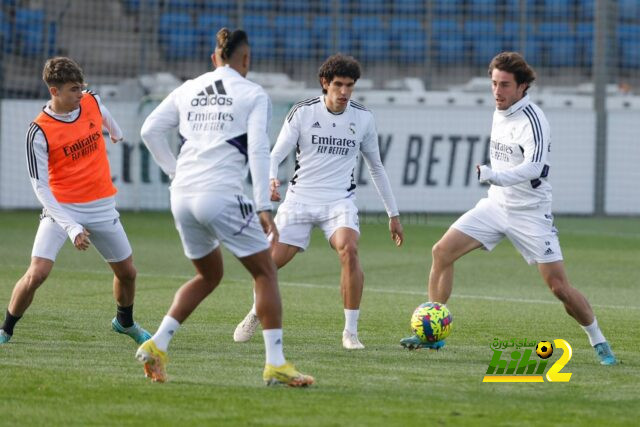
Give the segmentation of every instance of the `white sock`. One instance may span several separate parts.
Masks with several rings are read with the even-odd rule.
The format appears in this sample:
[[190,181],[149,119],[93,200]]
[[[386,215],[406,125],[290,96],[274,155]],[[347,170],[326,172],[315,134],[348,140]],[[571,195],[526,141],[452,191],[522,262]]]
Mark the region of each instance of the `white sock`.
[[597,319],[594,318],[593,324],[586,326],[581,326],[584,331],[588,335],[591,346],[595,346],[595,345],[606,341],[606,340],[598,326]]
[[180,323],[175,319],[170,316],[165,315],[157,331],[152,337],[152,339],[158,348],[162,351],[166,352],[168,348],[169,343],[173,337],[174,333],[179,329]]
[[283,334],[282,329],[270,329],[268,330],[263,330],[263,336],[265,344],[266,359],[266,363],[277,367],[285,364],[285,360],[283,352],[282,338]]
[[359,309],[353,310],[348,309],[344,309],[345,319],[345,330],[346,330],[353,334],[357,334],[358,328],[357,329],[359,314]]

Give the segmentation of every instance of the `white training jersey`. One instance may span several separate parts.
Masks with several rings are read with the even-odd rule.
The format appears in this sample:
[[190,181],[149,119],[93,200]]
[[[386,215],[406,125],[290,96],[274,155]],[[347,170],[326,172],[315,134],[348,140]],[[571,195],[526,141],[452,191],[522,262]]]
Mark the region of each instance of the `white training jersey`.
[[276,179],[279,165],[294,148],[296,149],[296,160],[294,173],[285,198],[307,204],[325,204],[353,196],[356,185],[354,174],[358,163],[358,153],[362,152],[376,188],[382,199],[389,217],[398,215],[398,211],[388,178],[380,159],[377,133],[372,113],[362,105],[350,99],[345,110],[338,114],[333,113],[325,106],[324,95],[302,101],[294,105],[287,116],[271,155],[270,177]]
[[548,179],[550,164],[550,127],[542,110],[530,100],[526,94],[522,99],[506,110],[496,110],[494,114],[491,134],[490,149],[491,168],[495,174],[488,192],[488,197],[508,208],[519,209],[536,207],[543,203],[550,203],[552,199],[552,189]]
[[[45,136],[39,127],[32,124],[27,133],[26,145],[27,163],[29,164],[30,180],[36,196],[44,208],[43,214],[52,217],[67,233],[72,243],[83,230],[82,224],[92,223],[111,220],[119,216],[116,209],[115,196],[108,197],[85,203],[61,203],[56,200],[49,186],[49,153],[48,146]],[[97,94],[91,91],[85,91],[95,98],[98,103],[102,117],[104,127],[109,133],[110,140],[115,143],[123,139],[123,132]],[[78,119],[82,109],[78,108],[68,113],[60,114],[54,112],[51,108],[51,100],[42,109],[47,114],[57,120],[71,123]],[[35,168],[30,167],[35,164]]]
[[[271,116],[271,101],[261,86],[246,79],[230,66],[224,66],[187,81],[173,91],[146,119],[141,130],[142,138],[160,167],[172,178],[171,189],[191,193],[226,192],[242,193],[248,168],[252,174],[254,198],[257,211],[271,210],[268,179],[269,163],[269,151],[268,126]],[[166,138],[167,132],[177,126],[183,143],[176,160]]]

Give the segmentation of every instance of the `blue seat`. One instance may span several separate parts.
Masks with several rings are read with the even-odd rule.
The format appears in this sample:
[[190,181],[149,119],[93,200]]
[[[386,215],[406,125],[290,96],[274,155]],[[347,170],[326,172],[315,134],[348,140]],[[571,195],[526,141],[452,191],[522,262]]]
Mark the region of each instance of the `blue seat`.
[[352,39],[347,22],[344,18],[340,17],[335,24],[339,30],[337,41],[337,46],[334,46],[334,21],[332,16],[326,15],[315,16],[312,22],[312,38],[314,47],[318,53],[319,57],[323,58],[329,55],[340,52],[344,54],[353,54],[352,47]]
[[540,23],[537,28],[536,35],[539,39],[547,41],[551,41],[555,40],[559,38],[565,38],[573,36],[573,32],[569,24],[565,22],[550,22],[546,21]]
[[268,28],[272,29],[272,26],[268,15],[243,15],[242,28],[248,32],[250,37],[252,31],[258,29]]
[[45,44],[43,38],[45,30],[45,14],[43,9],[17,9],[15,16],[15,34],[16,38],[15,42],[19,51],[24,55],[29,56],[36,56],[43,53]]
[[390,22],[390,28],[393,47],[392,52],[396,53],[399,60],[404,63],[414,63],[424,61],[426,55],[427,45],[427,36],[422,24],[418,19],[406,18],[392,18]]
[[143,8],[146,10],[151,10],[159,8],[159,0],[123,0],[123,2],[126,12],[131,13],[139,13]]
[[476,39],[471,41],[471,60],[472,64],[482,66],[488,66],[493,57],[504,50],[502,38],[497,35],[495,35],[482,38],[483,39]]
[[470,16],[494,16],[499,12],[498,5],[498,0],[469,0],[468,9]]
[[432,38],[437,39],[452,34],[461,35],[461,28],[457,21],[453,20],[435,20],[430,23]]
[[593,20],[594,18],[595,0],[578,0],[577,5],[577,13],[578,19],[587,20]]
[[288,13],[309,13],[311,10],[311,2],[307,0],[305,1],[283,1],[280,6],[280,11]]
[[[521,0],[504,0],[504,15],[506,20],[515,20],[520,19],[521,13]],[[535,0],[526,0],[525,7],[525,15],[530,23],[537,15],[539,11],[539,8]]]
[[621,67],[629,69],[636,69],[640,67],[640,40],[636,39],[622,39],[620,46],[620,63]]
[[628,24],[620,23],[617,28],[617,35],[618,41],[640,39],[640,24]]
[[548,65],[558,67],[565,67],[563,66],[576,67],[579,63],[579,59],[578,44],[575,37],[561,37],[553,40],[551,43],[547,44],[548,54]]
[[376,16],[356,16],[352,18],[352,30],[356,31],[372,30],[383,29],[384,25],[382,19]]
[[464,23],[464,37],[470,49],[471,54],[470,58],[473,65],[487,65],[496,54],[503,50],[503,39],[498,34],[495,21],[468,21]]
[[244,0],[244,7],[245,11],[254,12],[266,12],[275,11],[277,7],[277,0]]
[[366,30],[358,34],[359,50],[358,55],[361,60],[367,62],[371,62],[380,61],[388,58],[388,54],[390,50],[390,35],[388,31],[383,29],[379,29],[377,30]]
[[268,16],[266,15],[245,15],[243,18],[243,24],[242,28],[247,31],[251,47],[252,57],[258,59],[274,58],[274,57],[277,44],[276,33]]
[[1,41],[0,48],[5,52],[9,53],[12,45],[12,41],[11,37],[12,35],[11,24],[9,20],[5,18],[5,16],[0,9],[0,43]]
[[275,26],[278,39],[278,44],[282,49],[283,57],[287,59],[306,59],[312,57],[312,39],[310,30],[307,27],[306,17],[303,15],[280,15],[275,18]]
[[541,8],[541,12],[540,14],[543,19],[550,19],[567,20],[573,19],[574,15],[573,10],[573,0],[542,0]]
[[386,29],[381,18],[376,16],[356,16],[352,18],[351,31],[352,39],[356,41],[359,47],[358,55],[361,60],[366,61],[375,61],[380,60],[388,53],[390,40],[390,33]]
[[625,21],[636,21],[640,20],[640,3],[636,0],[618,0],[618,15],[620,20]]
[[436,16],[440,17],[445,16],[451,16],[462,15],[464,11],[464,0],[435,0],[432,5],[432,9]]
[[191,15],[186,13],[174,13],[168,12],[160,15],[159,32],[159,42],[164,55],[168,59],[188,59],[195,58],[199,52],[199,33],[194,24]]
[[222,12],[223,13],[229,13],[235,11],[236,7],[237,7],[234,0],[206,0],[203,5],[203,13],[208,14],[213,14]]
[[426,10],[425,6],[425,2],[413,0],[394,0],[393,5],[393,11],[394,15],[410,15],[414,17],[424,14]]
[[380,14],[384,15],[389,13],[386,0],[352,0],[352,7],[354,13],[363,14]]
[[579,57],[578,61],[581,66],[589,67],[592,66],[594,26],[593,22],[581,22],[576,24],[576,37],[578,45],[578,53]]
[[165,0],[165,3],[169,11],[177,13],[182,12],[192,12],[200,6],[197,0]]
[[295,28],[288,31],[286,37],[282,38],[280,44],[282,48],[282,56],[286,59],[310,59],[313,55],[313,44],[310,30],[299,28]]
[[496,25],[494,21],[466,21],[463,28],[464,28],[463,32],[465,37],[469,40],[488,37],[497,35],[497,29]]
[[530,38],[525,41],[524,46],[524,50],[519,50],[524,56],[527,62],[533,66],[539,66],[543,65],[543,55],[544,51],[543,47],[543,43],[535,38]]
[[446,38],[442,38],[434,39],[434,42],[436,50],[436,56],[437,60],[440,65],[451,65],[464,63],[465,55],[466,53],[464,40],[461,34],[452,35]]
[[259,59],[273,59],[276,52],[276,33],[272,28],[268,28],[257,28],[248,33],[251,46],[251,52],[252,58]]

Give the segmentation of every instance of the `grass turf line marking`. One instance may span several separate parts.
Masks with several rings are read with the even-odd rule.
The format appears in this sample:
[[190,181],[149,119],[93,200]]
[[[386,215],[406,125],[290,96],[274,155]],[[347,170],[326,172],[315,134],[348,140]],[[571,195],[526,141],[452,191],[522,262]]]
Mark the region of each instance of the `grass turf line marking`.
[[[502,302],[509,302],[535,304],[560,304],[560,301],[556,300],[529,299],[521,298],[490,296],[482,295],[460,294],[453,293],[452,297],[464,299],[471,299]],[[279,281],[279,286],[319,289],[335,290],[339,289],[339,285],[326,285],[297,282]],[[377,288],[365,287],[365,290],[369,292],[393,294],[426,296],[426,292],[419,291],[399,290],[393,290]],[[156,278],[166,278],[180,280],[188,280],[192,278],[192,275],[168,275],[145,273],[138,273],[137,277]],[[82,270],[59,268],[55,268],[56,271],[61,271],[67,273],[77,272],[113,276],[109,270]],[[601,304],[591,304],[592,307],[614,309],[640,310],[640,306],[607,305]],[[223,280],[234,282],[243,283],[248,281],[248,279],[240,279],[229,277],[224,277]],[[19,268],[23,266],[12,265],[7,267]]]

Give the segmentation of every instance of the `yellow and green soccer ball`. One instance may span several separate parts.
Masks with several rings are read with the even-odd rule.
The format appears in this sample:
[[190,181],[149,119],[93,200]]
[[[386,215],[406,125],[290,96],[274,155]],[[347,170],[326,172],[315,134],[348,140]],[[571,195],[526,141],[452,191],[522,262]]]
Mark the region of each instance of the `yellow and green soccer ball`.
[[419,337],[422,342],[436,342],[445,339],[450,333],[452,329],[452,316],[450,312],[444,304],[431,302],[427,302],[422,304],[415,309],[411,318],[411,329],[413,333]]

